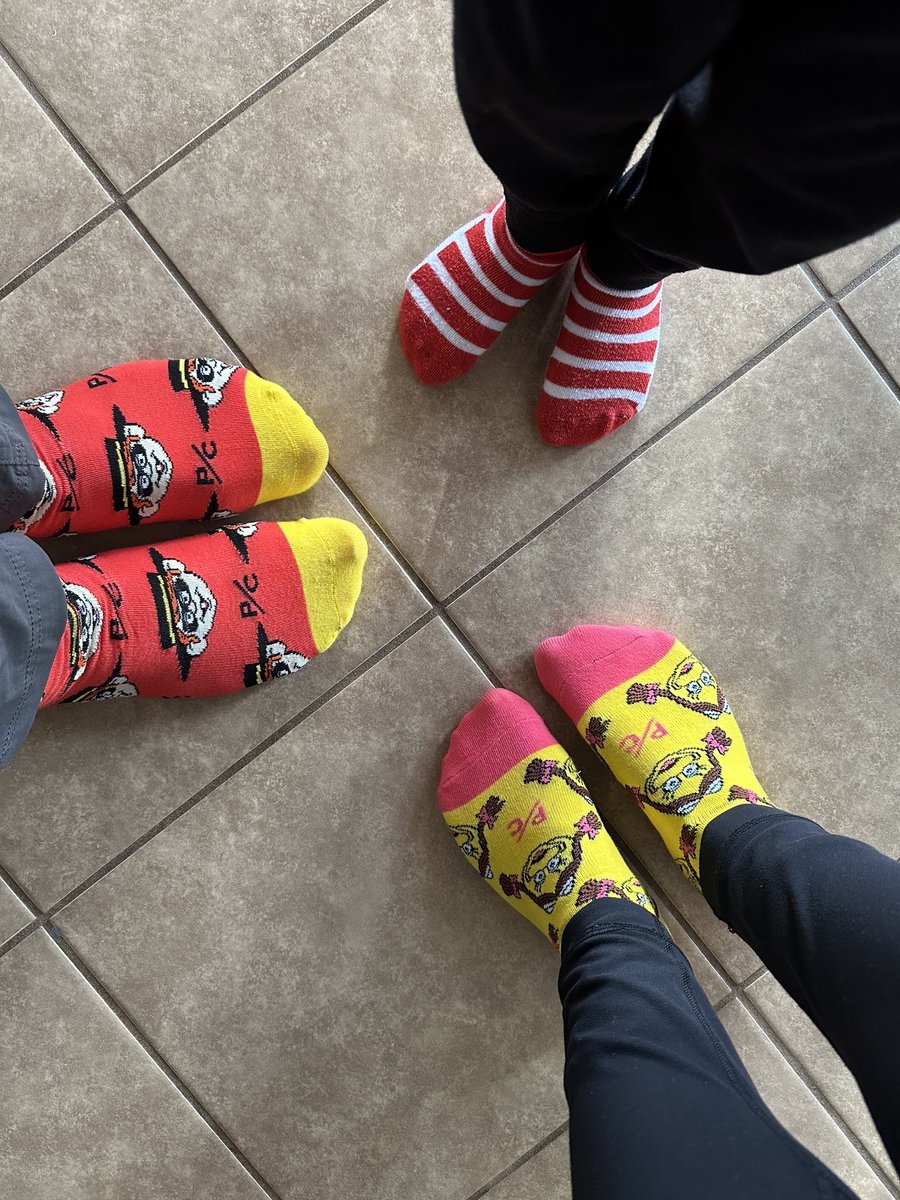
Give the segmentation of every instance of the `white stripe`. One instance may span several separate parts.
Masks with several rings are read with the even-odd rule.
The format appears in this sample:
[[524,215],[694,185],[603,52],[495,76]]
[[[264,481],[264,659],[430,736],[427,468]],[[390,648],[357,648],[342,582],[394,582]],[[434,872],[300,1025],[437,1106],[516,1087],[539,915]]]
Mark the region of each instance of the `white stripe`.
[[456,282],[435,251],[425,261],[433,270],[442,284],[459,305],[479,323],[492,330],[501,331],[505,328],[506,323],[492,318],[483,312],[474,302],[469,299]]
[[491,281],[484,273],[476,260],[468,243],[467,239],[463,238],[458,244],[464,259],[473,275],[489,293],[502,302],[513,307],[522,307],[527,303],[527,299],[521,299],[510,296],[495,285]]
[[582,257],[579,264],[588,283],[600,290],[622,298],[637,297],[648,295],[661,286],[658,282],[645,288],[632,290],[622,289],[617,289],[599,280]]
[[629,399],[638,402],[642,406],[646,396],[646,392],[634,390],[613,388],[599,388],[593,389],[561,386],[545,380],[544,385],[544,392],[553,398],[566,399],[588,400],[609,399]]
[[569,366],[590,371],[609,371],[626,372],[651,373],[653,369],[653,362],[638,362],[633,360],[621,361],[596,360],[573,355],[561,349],[557,346],[550,357]]
[[638,343],[658,339],[660,330],[659,324],[652,329],[630,333],[621,333],[609,331],[597,330],[580,325],[565,315],[561,326],[569,332],[592,341],[600,341],[621,344],[627,344]]
[[[432,253],[429,258],[440,253],[454,243],[465,239],[465,234],[483,219],[483,215],[474,218],[466,224],[455,231],[444,240]],[[428,259],[419,264],[421,267]]]
[[588,300],[578,289],[577,282],[573,280],[572,287],[572,294],[581,306],[587,310],[602,315],[612,317],[636,319],[647,315],[660,304],[660,295],[656,296],[649,304],[641,308],[632,309],[622,308],[614,308],[600,305]]
[[484,231],[487,242],[495,257],[508,273],[512,279],[522,284],[530,286],[539,286],[547,281],[545,277],[531,277],[516,270],[508,260],[499,247],[492,228],[492,218],[488,215],[485,219]]
[[452,344],[461,350],[475,356],[479,356],[484,353],[484,348],[475,345],[457,333],[437,311],[415,282],[411,278],[407,285],[408,293],[421,310],[444,337]]

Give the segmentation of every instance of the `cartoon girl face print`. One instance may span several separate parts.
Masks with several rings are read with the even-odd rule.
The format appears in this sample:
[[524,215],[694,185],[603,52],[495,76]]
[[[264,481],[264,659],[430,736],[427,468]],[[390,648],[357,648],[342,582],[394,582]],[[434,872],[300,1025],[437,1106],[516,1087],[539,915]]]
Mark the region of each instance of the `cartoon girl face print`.
[[42,496],[35,507],[27,512],[14,523],[12,529],[17,532],[24,532],[32,527],[44,517],[56,501],[58,494],[56,484],[50,472],[39,458],[38,463],[44,478],[44,484]]
[[70,637],[70,664],[71,682],[78,680],[83,674],[89,662],[98,651],[103,622],[103,613],[99,601],[87,588],[75,583],[65,583],[64,588]]
[[540,898],[538,902],[547,913],[552,912],[557,899],[570,893],[575,885],[575,872],[569,872],[564,880],[559,878],[574,862],[572,837],[558,836],[538,845],[530,854],[522,870],[521,879],[526,888]]
[[730,710],[720,692],[716,681],[710,672],[700,663],[689,657],[678,664],[668,680],[667,687],[672,698],[686,700],[692,705],[702,707],[706,715],[715,718]]
[[722,771],[716,755],[723,756],[731,745],[731,739],[717,727],[704,737],[702,746],[685,748],[660,760],[649,775],[640,794],[640,800],[660,812],[684,816],[691,812],[704,797],[718,792],[723,788]]

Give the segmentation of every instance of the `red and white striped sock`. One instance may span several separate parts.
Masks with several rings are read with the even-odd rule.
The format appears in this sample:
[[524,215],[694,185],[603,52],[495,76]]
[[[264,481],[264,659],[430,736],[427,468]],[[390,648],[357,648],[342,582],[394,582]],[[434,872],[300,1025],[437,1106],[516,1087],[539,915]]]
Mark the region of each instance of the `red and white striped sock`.
[[660,329],[661,283],[635,290],[616,289],[596,278],[582,252],[578,263],[558,339],[550,359],[537,411],[538,426],[543,439],[553,445],[581,446],[601,439],[634,416],[645,404],[657,356]]
[[466,373],[492,344],[518,310],[576,253],[577,248],[546,254],[527,253],[517,245],[507,229],[505,199],[458,230],[432,252],[408,277],[399,317],[399,332],[403,349],[421,382],[440,385]]

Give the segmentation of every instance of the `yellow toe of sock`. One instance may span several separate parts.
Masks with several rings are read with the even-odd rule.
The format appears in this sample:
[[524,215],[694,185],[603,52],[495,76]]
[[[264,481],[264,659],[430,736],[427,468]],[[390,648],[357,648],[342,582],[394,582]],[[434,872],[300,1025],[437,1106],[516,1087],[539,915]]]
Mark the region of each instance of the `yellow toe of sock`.
[[311,487],[321,476],[328,462],[328,447],[324,437],[307,413],[285,389],[248,371],[245,384],[246,402],[258,441],[262,458],[262,481],[256,504],[300,493]]
[[352,523],[336,518],[320,518],[280,523],[280,527],[290,544],[302,578],[313,639],[319,652],[326,650],[351,619],[361,590],[363,571],[368,551],[366,540],[361,531]]

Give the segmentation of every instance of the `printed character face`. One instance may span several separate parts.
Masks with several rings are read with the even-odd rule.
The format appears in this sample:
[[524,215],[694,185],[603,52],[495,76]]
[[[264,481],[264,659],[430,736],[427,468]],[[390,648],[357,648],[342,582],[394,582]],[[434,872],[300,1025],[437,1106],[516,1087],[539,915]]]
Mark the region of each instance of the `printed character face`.
[[692,704],[706,705],[708,710],[706,715],[713,717],[719,716],[723,710],[719,703],[718,694],[718,687],[714,678],[704,666],[692,658],[686,658],[676,666],[667,683],[667,689],[673,697],[682,699]]
[[139,425],[129,424],[124,427],[124,457],[129,489],[134,504],[143,518],[151,517],[158,512],[161,501],[166,494],[172,477],[173,469],[172,463],[160,442],[149,436]]
[[203,395],[203,400],[207,407],[213,407],[221,402],[225,386],[238,369],[237,365],[232,365],[210,358],[190,358],[185,361],[185,370],[195,390]]
[[557,836],[539,845],[530,853],[522,872],[522,881],[533,891],[538,894],[550,892],[556,895],[543,903],[544,911],[551,912],[555,904],[555,897],[568,894],[574,886],[574,875],[570,876],[561,889],[557,890],[560,876],[574,860],[572,838]]
[[475,826],[461,825],[449,827],[454,839],[464,855],[470,858],[477,859],[481,853]]
[[44,478],[44,488],[41,498],[35,507],[24,514],[12,527],[16,532],[23,532],[29,529],[41,519],[55,502],[57,498],[57,488],[52,476],[43,462],[39,458],[38,462]]
[[647,803],[658,810],[683,815],[692,811],[704,796],[719,791],[722,786],[721,772],[705,750],[697,748],[688,748],[662,759],[654,768],[647,780],[642,794]]
[[283,642],[274,641],[268,643],[265,649],[265,674],[268,679],[273,679],[295,673],[308,663],[308,659],[300,653],[288,650]]
[[73,681],[79,679],[83,674],[88,663],[98,650],[103,620],[102,609],[97,599],[89,590],[78,584],[69,583],[64,585],[67,609],[67,616],[71,635],[70,660]]
[[174,559],[163,559],[176,634],[187,654],[193,657],[201,654],[206,650],[216,611],[216,600],[210,588],[201,577],[187,570],[184,564]]
[[57,390],[18,402],[16,406],[20,411],[40,413],[45,416],[50,416],[56,413],[64,394],[62,390]]

